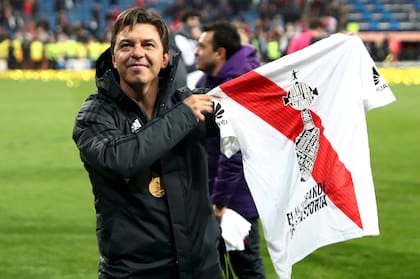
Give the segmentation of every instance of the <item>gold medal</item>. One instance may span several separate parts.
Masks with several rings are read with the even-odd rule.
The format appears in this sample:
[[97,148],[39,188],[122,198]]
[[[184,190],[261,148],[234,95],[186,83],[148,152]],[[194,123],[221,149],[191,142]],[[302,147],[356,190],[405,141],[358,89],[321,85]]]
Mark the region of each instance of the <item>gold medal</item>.
[[153,177],[150,182],[149,185],[149,191],[151,195],[157,198],[160,198],[164,196],[165,194],[165,189],[163,185],[162,183],[161,185],[161,181],[160,177]]

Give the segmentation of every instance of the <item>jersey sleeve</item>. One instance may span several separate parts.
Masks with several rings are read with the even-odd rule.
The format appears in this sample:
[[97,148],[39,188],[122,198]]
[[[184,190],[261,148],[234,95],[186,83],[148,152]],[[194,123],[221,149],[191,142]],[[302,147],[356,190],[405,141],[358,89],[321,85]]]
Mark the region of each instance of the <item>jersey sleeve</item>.
[[395,101],[396,99],[391,89],[384,78],[381,74],[367,50],[360,39],[359,45],[360,43],[360,72],[362,80],[362,85],[366,93],[363,97],[363,101],[365,112],[366,113],[372,109],[384,106],[389,104]]
[[230,122],[226,111],[222,105],[223,101],[214,100],[215,121],[219,128],[220,132],[220,149],[221,153],[225,155],[228,158],[232,157],[235,153],[239,151],[240,149],[239,141]]

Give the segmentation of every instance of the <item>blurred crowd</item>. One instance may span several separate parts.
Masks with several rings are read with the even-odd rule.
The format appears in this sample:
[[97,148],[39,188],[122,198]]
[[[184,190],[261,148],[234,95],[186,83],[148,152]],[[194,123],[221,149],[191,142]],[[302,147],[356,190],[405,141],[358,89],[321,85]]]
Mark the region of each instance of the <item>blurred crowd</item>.
[[[92,68],[100,53],[109,46],[110,31],[116,17],[128,1],[108,0],[103,1],[95,0],[88,1],[78,0],[52,0],[56,20],[52,23],[39,9],[39,0],[0,0],[0,70],[11,69],[79,69]],[[293,37],[310,29],[310,19],[315,18],[322,23],[324,34],[345,31],[347,22],[347,6],[339,0],[313,0],[309,1],[299,0],[217,0],[213,1],[195,0],[183,0],[165,1],[165,5],[159,5],[159,0],[133,0],[130,5],[158,9],[170,25],[171,33],[184,32],[195,40],[197,35],[191,34],[192,29],[187,29],[182,20],[186,12],[193,10],[199,13],[199,26],[217,20],[226,19],[236,23],[243,37],[243,42],[254,45],[257,49],[262,63],[272,61],[286,54],[288,45]],[[90,11],[90,19],[84,22],[78,20],[73,22],[69,18],[69,12],[79,5],[85,5]],[[106,6],[106,13],[102,12]]]

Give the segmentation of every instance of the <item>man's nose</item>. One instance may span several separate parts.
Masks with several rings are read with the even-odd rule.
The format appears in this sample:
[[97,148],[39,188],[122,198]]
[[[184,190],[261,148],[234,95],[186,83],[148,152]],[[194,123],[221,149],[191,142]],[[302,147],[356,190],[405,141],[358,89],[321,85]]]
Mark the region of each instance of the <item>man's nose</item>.
[[143,47],[140,45],[135,45],[133,49],[133,57],[135,57],[139,58],[144,57],[145,52]]

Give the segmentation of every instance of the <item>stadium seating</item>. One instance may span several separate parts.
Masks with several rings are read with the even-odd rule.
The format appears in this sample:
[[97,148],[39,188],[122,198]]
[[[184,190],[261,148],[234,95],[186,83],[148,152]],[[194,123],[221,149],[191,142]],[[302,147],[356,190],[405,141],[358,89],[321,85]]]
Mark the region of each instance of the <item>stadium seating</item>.
[[[66,11],[69,21],[73,24],[77,22],[88,24],[91,18],[91,11],[94,4],[98,5],[100,9],[100,15],[102,15],[100,25],[102,28],[105,23],[105,15],[113,9],[123,10],[134,5],[135,0],[120,0],[116,1],[118,6],[111,6],[108,0],[84,0],[82,1],[75,1],[72,9]],[[54,6],[55,0],[44,0],[36,2],[38,6],[38,17],[46,17],[51,27],[54,28],[56,24],[57,16]],[[154,6],[148,6],[151,8],[161,11],[169,4],[173,3],[173,0],[160,0],[156,1]]]
[[357,22],[359,25],[360,32],[369,31],[375,32],[376,31],[420,31],[420,2],[415,0],[403,0],[399,1],[391,0],[346,0],[349,10],[348,20],[352,22]]
[[[420,31],[420,1],[416,0],[402,0],[398,1],[392,0],[342,0],[342,2],[347,4],[349,9],[348,21],[359,23],[359,29],[361,32],[370,31]],[[82,1],[74,1],[74,8],[66,12],[71,23],[77,22],[88,23],[91,16],[91,6],[96,3],[100,6],[100,14],[104,15],[112,9],[117,7],[109,6],[109,1],[93,0],[86,0]],[[47,18],[51,26],[55,26],[56,18],[56,13],[54,9],[54,0],[37,1],[39,14]],[[157,0],[152,8],[161,11],[169,4],[173,3],[175,0]],[[134,4],[135,0],[118,0],[118,9],[122,10]],[[255,9],[244,13],[245,19],[256,19]],[[105,18],[104,16],[99,23],[103,26]]]

